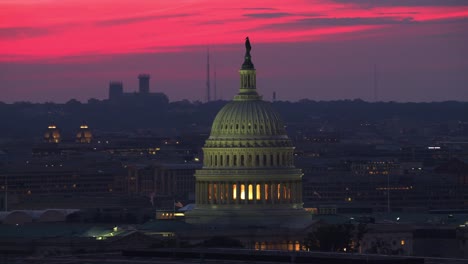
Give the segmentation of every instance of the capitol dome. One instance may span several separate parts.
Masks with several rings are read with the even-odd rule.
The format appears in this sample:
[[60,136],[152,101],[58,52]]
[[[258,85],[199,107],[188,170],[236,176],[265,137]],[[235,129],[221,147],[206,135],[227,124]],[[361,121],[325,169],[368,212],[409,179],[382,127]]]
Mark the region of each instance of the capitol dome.
[[294,167],[294,148],[291,141],[287,135],[284,124],[279,115],[269,102],[263,101],[256,91],[256,71],[252,62],[250,53],[251,47],[247,37],[246,44],[246,52],[240,72],[240,89],[234,100],[223,107],[214,119],[210,135],[203,148],[203,168],[196,171],[196,209],[186,214],[186,221],[190,223],[239,226],[285,226],[304,225],[310,217],[302,207],[302,171]]
[[285,136],[286,134],[283,123],[277,112],[273,109],[270,103],[259,100],[237,100],[229,103],[220,110],[215,119],[212,126],[211,135],[210,139],[223,138],[256,138],[276,136]]

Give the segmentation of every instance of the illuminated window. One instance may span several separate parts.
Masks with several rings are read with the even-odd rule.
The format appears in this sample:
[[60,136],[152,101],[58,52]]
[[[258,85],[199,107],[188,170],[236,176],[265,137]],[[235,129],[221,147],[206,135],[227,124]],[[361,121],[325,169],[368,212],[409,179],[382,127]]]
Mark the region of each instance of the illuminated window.
[[242,184],[240,186],[240,198],[241,200],[245,200],[245,186],[246,185]]
[[234,183],[232,189],[233,193],[232,194],[233,200],[236,200],[237,198],[237,185],[235,184]]
[[256,187],[256,199],[259,200],[261,199],[261,188],[260,184],[257,184]]
[[248,200],[253,200],[253,186],[254,185],[250,184],[248,186]]
[[267,184],[265,184],[264,188],[264,192],[265,200],[268,200],[269,198],[269,185]]
[[279,184],[277,184],[276,189],[278,200],[281,198],[281,185]]
[[404,241],[406,240],[401,240],[400,243],[401,246],[404,246],[406,242]]

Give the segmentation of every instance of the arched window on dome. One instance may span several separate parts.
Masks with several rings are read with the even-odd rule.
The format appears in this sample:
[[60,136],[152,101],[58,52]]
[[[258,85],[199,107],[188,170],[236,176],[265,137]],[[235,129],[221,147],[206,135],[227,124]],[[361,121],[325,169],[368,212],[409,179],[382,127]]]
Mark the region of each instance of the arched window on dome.
[[250,153],[247,157],[247,166],[251,167],[252,165],[252,156]]
[[258,166],[256,167],[260,166],[260,157],[257,153],[257,155],[255,155],[255,166]]
[[230,155],[226,155],[226,164],[227,166],[231,166],[230,161]]
[[232,187],[232,194],[233,200],[236,200],[237,198],[237,184],[233,184]]
[[263,156],[263,161],[262,165],[265,166],[267,166],[267,156],[265,153]]
[[253,193],[253,186],[254,185],[250,184],[248,186],[248,200],[252,200],[254,199],[253,196],[254,196]]
[[223,163],[223,155],[220,155],[220,166],[224,166]]
[[269,184],[265,184],[264,187],[264,198],[265,200],[269,200],[269,192],[270,194],[269,189]]
[[218,166],[217,161],[217,155],[214,155],[214,166]]
[[277,197],[279,201],[281,198],[281,185],[279,182],[276,187]]
[[240,158],[240,166],[245,166],[245,164],[244,155],[241,155]]
[[260,184],[256,184],[256,200],[260,200],[261,198],[261,186]]
[[240,187],[240,198],[241,200],[245,200],[246,196],[245,189],[245,184],[241,184]]
[[235,153],[233,156],[233,166],[237,166],[237,156]]

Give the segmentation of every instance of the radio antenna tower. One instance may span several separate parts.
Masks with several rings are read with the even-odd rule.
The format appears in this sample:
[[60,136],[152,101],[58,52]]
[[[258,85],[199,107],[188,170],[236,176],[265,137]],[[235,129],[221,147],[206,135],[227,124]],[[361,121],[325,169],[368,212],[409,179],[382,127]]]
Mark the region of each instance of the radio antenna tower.
[[213,86],[214,92],[214,99],[216,102],[217,98],[217,93],[216,78],[216,63],[215,61],[214,68],[214,88]]
[[378,83],[377,76],[378,78],[377,73],[377,66],[378,65],[374,64],[374,77],[373,75],[374,79],[374,102],[377,102],[378,100]]
[[207,48],[207,67],[206,78],[207,76],[206,85],[206,102],[210,102],[211,101],[210,80],[210,63],[209,52],[209,48]]

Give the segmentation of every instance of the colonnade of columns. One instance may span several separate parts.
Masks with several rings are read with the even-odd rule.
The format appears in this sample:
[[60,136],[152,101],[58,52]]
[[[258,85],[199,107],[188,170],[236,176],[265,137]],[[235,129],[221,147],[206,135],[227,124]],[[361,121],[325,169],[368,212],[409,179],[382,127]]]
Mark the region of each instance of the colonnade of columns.
[[287,204],[302,203],[302,182],[300,181],[251,181],[247,182],[243,181],[197,181],[196,186],[196,200],[197,204]]
[[254,152],[250,153],[245,151],[236,153],[231,151],[223,153],[224,152],[219,152],[215,153],[205,152],[204,166],[209,167],[268,167],[289,166],[293,166],[293,151],[285,151],[270,153],[266,153],[262,152],[258,153]]

